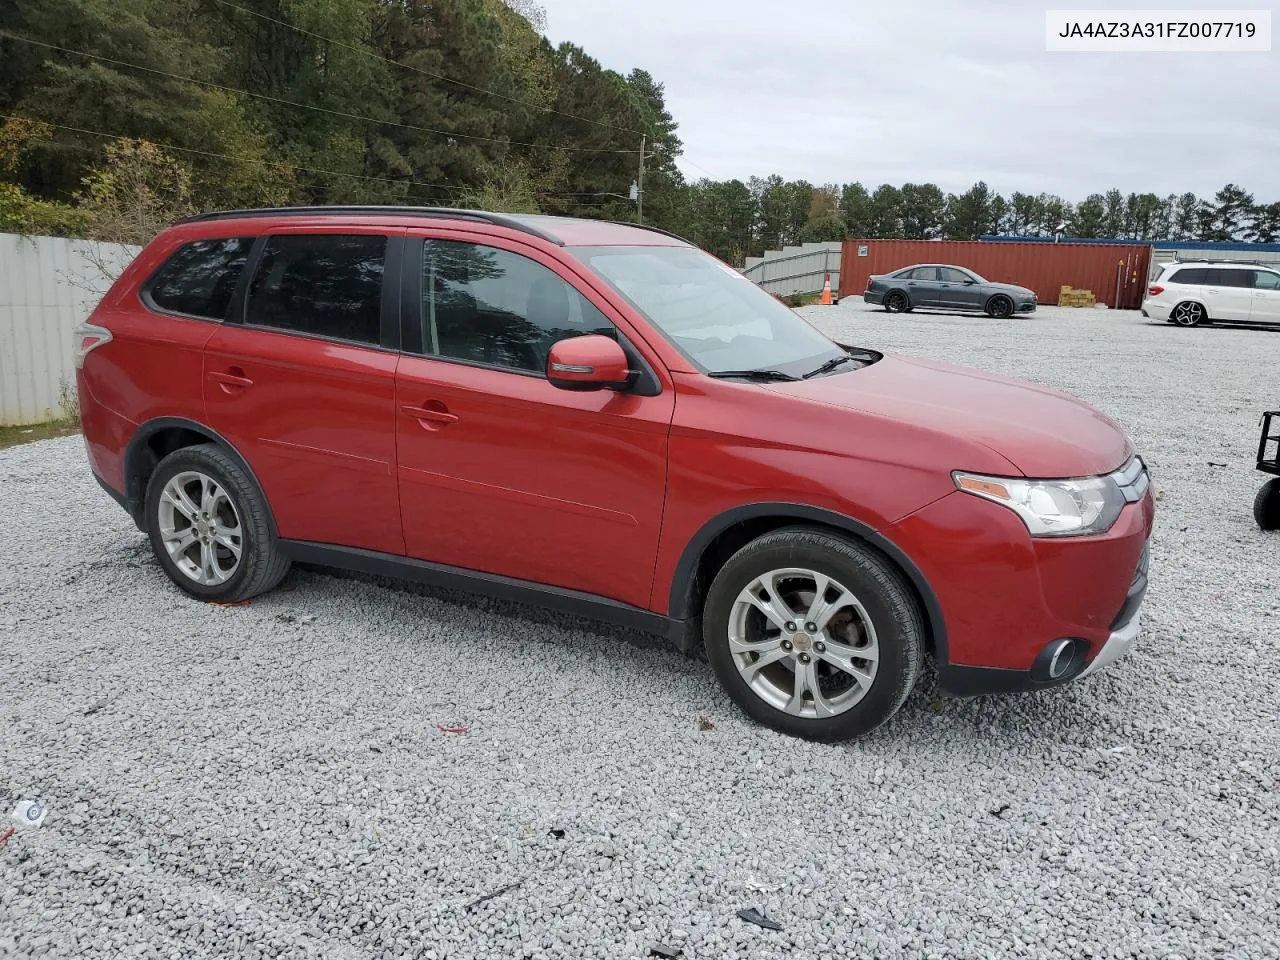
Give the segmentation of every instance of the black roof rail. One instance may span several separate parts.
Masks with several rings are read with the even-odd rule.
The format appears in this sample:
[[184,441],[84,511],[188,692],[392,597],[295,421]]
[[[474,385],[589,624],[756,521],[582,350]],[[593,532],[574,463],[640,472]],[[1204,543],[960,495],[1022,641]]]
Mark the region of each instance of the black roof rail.
[[1273,268],[1280,268],[1280,258],[1274,261],[1232,259],[1226,258],[1219,259],[1203,257],[1194,257],[1186,259],[1175,257],[1172,263],[1206,263],[1232,265],[1261,266]]
[[340,215],[355,215],[447,218],[483,222],[528,234],[564,247],[564,242],[555,236],[509,216],[481,211],[454,208],[368,205],[360,206],[319,206],[242,209],[207,212],[179,219],[176,224],[211,221],[215,220],[275,216]]
[[626,226],[657,233],[676,239],[691,246],[696,246],[692,242],[681,236],[672,232],[659,228],[643,224],[624,221],[603,221],[615,225]]

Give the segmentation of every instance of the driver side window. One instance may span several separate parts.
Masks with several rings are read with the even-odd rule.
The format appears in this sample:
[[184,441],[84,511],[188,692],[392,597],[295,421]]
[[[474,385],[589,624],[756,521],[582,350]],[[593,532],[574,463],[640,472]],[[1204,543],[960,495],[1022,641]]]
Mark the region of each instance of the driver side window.
[[545,375],[547,355],[555,341],[586,334],[602,334],[617,340],[616,329],[581,293],[546,267],[526,257],[493,247],[456,241],[430,240],[424,242],[422,330],[423,354],[464,361]]
[[942,282],[962,284],[970,279],[968,275],[958,269],[945,267],[939,268],[939,278]]

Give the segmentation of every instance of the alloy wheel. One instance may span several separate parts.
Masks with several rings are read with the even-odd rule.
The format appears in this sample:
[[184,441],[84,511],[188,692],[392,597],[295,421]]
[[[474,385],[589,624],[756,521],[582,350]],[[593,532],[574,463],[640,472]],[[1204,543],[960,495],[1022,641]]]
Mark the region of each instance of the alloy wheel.
[[1177,304],[1172,313],[1172,318],[1177,325],[1191,327],[1199,325],[1204,320],[1204,309],[1200,304],[1189,302]]
[[159,499],[158,518],[160,537],[168,555],[175,565],[186,577],[203,586],[216,586],[229,580],[240,566],[244,543],[240,517],[233,501],[224,488],[213,478],[199,471],[185,471],[175,475],[165,484]]
[[802,718],[827,718],[843,713],[863,699],[876,679],[880,656],[876,630],[864,606],[853,593],[837,581],[815,570],[783,567],[751,580],[733,603],[728,626],[730,655],[744,682],[758,697],[777,709]]

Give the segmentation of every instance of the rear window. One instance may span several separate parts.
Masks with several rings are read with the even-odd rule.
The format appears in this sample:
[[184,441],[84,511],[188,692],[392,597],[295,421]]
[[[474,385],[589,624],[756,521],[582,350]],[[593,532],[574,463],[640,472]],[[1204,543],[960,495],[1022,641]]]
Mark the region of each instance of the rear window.
[[316,234],[270,236],[249,288],[245,323],[328,338],[375,345],[380,342],[382,284],[387,238],[381,235]]
[[223,238],[197,241],[184,245],[170,257],[149,282],[145,295],[155,308],[168,312],[206,319],[224,320],[253,242],[251,238]]

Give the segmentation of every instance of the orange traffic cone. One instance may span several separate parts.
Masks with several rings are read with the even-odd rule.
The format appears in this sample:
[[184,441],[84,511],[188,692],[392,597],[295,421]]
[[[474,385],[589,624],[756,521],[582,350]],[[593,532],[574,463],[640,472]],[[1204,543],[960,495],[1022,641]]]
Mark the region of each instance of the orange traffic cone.
[[832,305],[833,301],[830,277],[829,272],[825,276],[824,285],[819,302],[820,305]]

